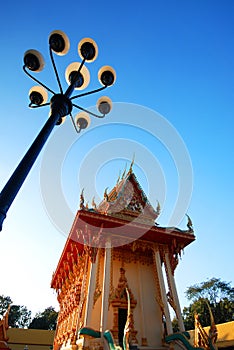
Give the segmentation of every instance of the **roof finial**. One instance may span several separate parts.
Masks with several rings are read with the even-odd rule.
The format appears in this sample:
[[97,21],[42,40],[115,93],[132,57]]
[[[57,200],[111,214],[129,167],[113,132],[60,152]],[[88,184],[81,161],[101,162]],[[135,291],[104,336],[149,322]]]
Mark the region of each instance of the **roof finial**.
[[124,170],[121,178],[123,179],[125,177],[127,164],[126,162],[125,169]]
[[187,225],[187,226],[190,231],[193,230],[193,224],[191,218],[190,219],[189,215],[186,214],[188,220]]
[[108,187],[107,187],[104,192],[104,198],[107,202],[109,199],[107,192]]
[[93,209],[95,209],[96,211],[97,206],[95,202],[95,197],[93,197],[92,200],[92,205]]
[[134,164],[135,158],[135,152],[134,152],[131,164],[130,163],[130,167],[128,173],[131,174],[132,172],[132,168]]
[[161,207],[159,201],[157,201],[157,205],[156,209],[157,215],[159,215],[161,211]]
[[85,208],[84,205],[84,188],[83,188],[80,195],[80,209],[84,209]]
[[119,181],[120,183],[121,171],[119,171],[119,175],[117,180],[116,185],[118,185]]

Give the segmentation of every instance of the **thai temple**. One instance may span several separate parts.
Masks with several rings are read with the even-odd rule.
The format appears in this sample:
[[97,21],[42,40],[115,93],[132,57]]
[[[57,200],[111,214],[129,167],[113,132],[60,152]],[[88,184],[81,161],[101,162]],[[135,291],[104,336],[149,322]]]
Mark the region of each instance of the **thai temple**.
[[160,227],[157,221],[160,211],[160,205],[155,210],[148,200],[133,171],[133,161],[128,171],[124,173],[110,192],[105,191],[103,199],[98,206],[93,200],[92,209],[85,205],[83,190],[80,199],[80,208],[77,213],[56,270],[53,276],[51,286],[56,290],[60,309],[54,343],[54,349],[99,349],[110,348],[159,349],[170,346],[166,343],[166,337],[173,333],[171,316],[172,312],[177,317],[180,333],[184,332],[184,328],[174,275],[182,250],[195,240],[192,223],[189,217],[186,231],[175,227]]
[[[234,321],[216,325],[211,313],[211,326],[203,328],[196,315],[194,331],[185,332],[174,276],[182,251],[195,240],[192,223],[189,216],[186,231],[173,227],[161,227],[157,222],[160,212],[160,205],[155,210],[148,200],[133,171],[133,161],[128,171],[124,173],[110,192],[104,191],[104,197],[98,206],[93,200],[91,209],[85,202],[83,190],[80,197],[80,206],[75,218],[56,269],[52,278],[51,286],[56,292],[60,308],[56,331],[13,328],[8,327],[9,308],[0,322],[0,350],[167,350],[213,350],[217,349],[234,350]],[[175,315],[180,330],[173,333],[172,319]]]

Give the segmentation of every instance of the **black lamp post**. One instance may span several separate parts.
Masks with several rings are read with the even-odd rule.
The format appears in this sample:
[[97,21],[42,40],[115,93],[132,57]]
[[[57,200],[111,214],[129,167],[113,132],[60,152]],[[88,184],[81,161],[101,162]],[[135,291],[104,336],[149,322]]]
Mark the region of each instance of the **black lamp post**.
[[[57,30],[52,32],[49,37],[49,53],[60,91],[56,93],[29,73],[29,71],[38,72],[42,70],[44,66],[44,60],[41,54],[35,50],[29,50],[25,52],[23,70],[28,76],[39,84],[31,89],[29,93],[30,102],[29,107],[36,108],[50,105],[50,116],[36,138],[15,170],[3,189],[0,194],[0,232],[2,229],[2,224],[13,201],[47,140],[55,125],[61,125],[64,121],[67,115],[70,115],[74,128],[78,133],[83,129],[89,126],[90,120],[89,114],[95,117],[102,118],[111,111],[112,105],[111,100],[107,97],[101,97],[97,102],[98,114],[89,111],[78,105],[73,103],[73,100],[81,97],[101,91],[114,84],[116,77],[114,69],[109,66],[105,66],[100,69],[98,73],[98,77],[102,86],[94,90],[82,93],[71,97],[74,90],[80,90],[86,88],[89,82],[89,72],[84,64],[95,60],[98,53],[98,49],[96,44],[92,39],[88,38],[82,39],[78,45],[78,52],[82,60],[81,63],[77,62],[71,63],[66,70],[66,79],[68,83],[68,87],[64,93],[54,60],[53,53],[60,55],[64,55],[68,52],[70,45],[69,40],[65,33]],[[74,119],[71,113],[74,106],[82,111],[77,114]],[[53,95],[47,104],[47,90]]]

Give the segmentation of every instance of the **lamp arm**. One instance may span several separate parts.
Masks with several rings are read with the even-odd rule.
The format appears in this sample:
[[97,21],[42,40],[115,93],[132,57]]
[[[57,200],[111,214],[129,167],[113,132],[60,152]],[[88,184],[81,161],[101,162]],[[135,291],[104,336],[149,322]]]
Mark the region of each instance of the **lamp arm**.
[[95,117],[100,118],[104,118],[105,116],[105,114],[101,115],[96,114],[92,112],[91,112],[88,110],[82,107],[75,104],[72,104],[73,106],[83,111],[88,113],[89,114],[90,114]]
[[94,93],[99,92],[105,89],[106,87],[107,89],[107,86],[103,86],[99,88],[94,90],[79,94],[80,95],[76,95],[70,98],[72,100],[76,98],[77,98],[89,95]]
[[47,103],[46,103],[39,105],[34,105],[31,103],[27,106],[30,108],[36,108],[45,106],[49,106],[50,104],[50,102]]
[[54,91],[49,88],[44,84],[37,79],[33,76],[26,70],[26,66],[24,64],[23,68],[24,72],[33,80],[42,86],[47,90],[50,91],[54,96],[56,93]]
[[70,112],[70,117],[75,130],[77,133],[80,133],[81,129],[78,129],[75,122],[71,113]]
[[59,87],[61,95],[63,92],[62,87],[59,76],[55,62],[53,55],[53,54],[50,44],[49,47],[49,51],[52,64],[56,77]]

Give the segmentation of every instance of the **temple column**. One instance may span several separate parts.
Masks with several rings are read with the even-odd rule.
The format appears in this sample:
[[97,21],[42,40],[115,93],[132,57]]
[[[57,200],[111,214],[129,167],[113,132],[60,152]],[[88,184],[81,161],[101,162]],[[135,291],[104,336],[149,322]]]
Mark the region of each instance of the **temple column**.
[[107,322],[109,303],[110,284],[111,270],[111,243],[109,240],[106,242],[105,249],[103,278],[103,286],[102,288],[103,292],[102,299],[101,320],[100,327],[100,331],[103,332],[107,329]]
[[145,317],[143,299],[142,281],[141,276],[141,270],[140,263],[138,260],[138,266],[137,264],[138,270],[138,276],[139,294],[140,303],[141,315],[141,329],[142,335],[141,344],[142,346],[146,346],[148,345],[147,342],[145,327]]
[[158,277],[159,283],[160,293],[162,298],[163,308],[164,313],[166,320],[166,324],[167,334],[172,334],[173,332],[172,325],[170,317],[169,309],[166,295],[166,291],[164,281],[161,262],[160,253],[158,248],[157,247],[154,251],[156,265],[156,269]]
[[[88,295],[87,303],[86,308],[85,319],[85,323],[84,321],[85,326],[90,326],[92,313],[93,303],[93,299],[95,288],[95,283],[97,268],[97,264],[96,257],[95,255],[95,260],[91,261],[90,272],[89,278]],[[99,252],[98,253],[99,255]]]
[[80,327],[80,323],[82,323],[83,306],[86,300],[86,285],[87,279],[88,263],[89,259],[88,255],[86,255],[83,267],[83,272],[82,270],[83,276],[81,286],[79,302],[78,306],[76,331],[77,334],[78,332]]
[[185,331],[184,325],[182,317],[180,305],[176,287],[175,281],[171,268],[168,252],[165,252],[165,259],[166,269],[169,287],[170,289],[171,297],[173,301],[174,310],[176,314],[178,321],[179,330],[182,332]]

